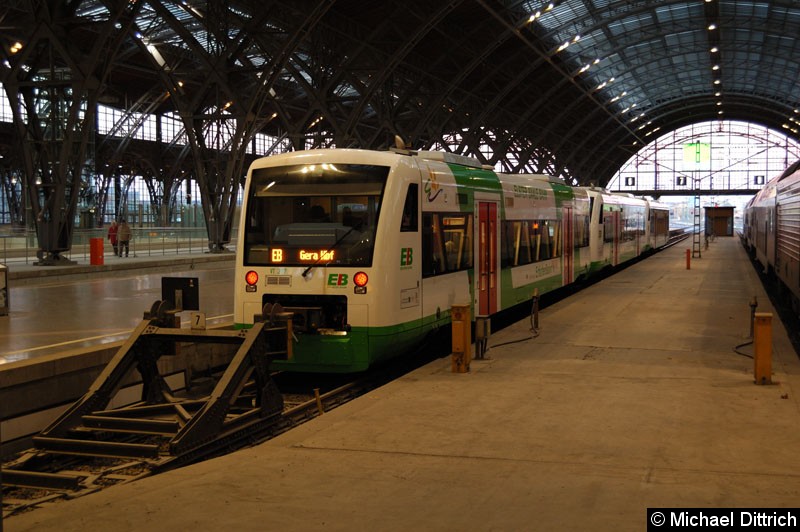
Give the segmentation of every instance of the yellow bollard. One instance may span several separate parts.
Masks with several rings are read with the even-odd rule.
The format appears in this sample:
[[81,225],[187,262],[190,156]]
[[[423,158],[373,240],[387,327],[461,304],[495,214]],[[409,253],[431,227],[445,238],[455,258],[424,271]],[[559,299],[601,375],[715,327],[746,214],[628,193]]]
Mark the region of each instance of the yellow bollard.
[[470,361],[471,357],[471,330],[470,305],[452,305],[451,310],[452,338],[452,353],[451,357],[452,367],[452,372],[464,373],[469,372]]
[[756,384],[771,384],[772,330],[772,313],[758,313],[757,311],[754,315],[754,375]]
[[314,393],[317,406],[319,414],[321,415],[325,413],[320,394],[320,392],[319,388],[314,388]]

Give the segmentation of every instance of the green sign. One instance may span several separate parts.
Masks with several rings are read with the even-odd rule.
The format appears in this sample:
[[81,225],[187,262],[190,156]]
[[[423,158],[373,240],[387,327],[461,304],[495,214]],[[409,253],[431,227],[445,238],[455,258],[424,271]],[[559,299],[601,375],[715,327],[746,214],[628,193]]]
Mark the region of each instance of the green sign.
[[710,160],[710,144],[706,143],[688,143],[683,145],[683,159],[684,163],[696,164],[697,165],[709,162]]

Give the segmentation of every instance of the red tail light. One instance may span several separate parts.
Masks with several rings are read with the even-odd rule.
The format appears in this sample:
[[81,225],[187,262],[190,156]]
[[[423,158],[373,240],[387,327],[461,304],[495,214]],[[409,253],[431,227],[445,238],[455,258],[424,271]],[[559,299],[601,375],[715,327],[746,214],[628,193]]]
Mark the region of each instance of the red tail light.
[[257,284],[259,276],[258,276],[257,272],[251,270],[247,272],[245,276],[245,280],[248,285],[253,286]]
[[353,280],[356,286],[360,287],[364,287],[368,282],[368,277],[366,273],[364,272],[357,272],[354,277]]

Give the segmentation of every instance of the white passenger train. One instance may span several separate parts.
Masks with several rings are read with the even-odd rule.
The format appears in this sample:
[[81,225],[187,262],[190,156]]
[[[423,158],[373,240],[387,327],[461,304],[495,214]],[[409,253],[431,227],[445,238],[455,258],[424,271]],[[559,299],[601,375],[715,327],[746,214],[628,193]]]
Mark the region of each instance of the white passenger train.
[[319,372],[357,372],[393,356],[402,355],[433,331],[450,324],[452,305],[471,305],[471,316],[487,316],[531,300],[535,288],[542,294],[666,244],[669,231],[668,206],[598,189],[567,186],[563,181],[546,175],[500,175],[471,158],[440,152],[386,151],[333,149],[294,152],[258,159],[248,171],[237,252],[234,319],[237,327],[248,327],[268,302],[294,314],[295,337],[292,360],[274,362],[275,368]]

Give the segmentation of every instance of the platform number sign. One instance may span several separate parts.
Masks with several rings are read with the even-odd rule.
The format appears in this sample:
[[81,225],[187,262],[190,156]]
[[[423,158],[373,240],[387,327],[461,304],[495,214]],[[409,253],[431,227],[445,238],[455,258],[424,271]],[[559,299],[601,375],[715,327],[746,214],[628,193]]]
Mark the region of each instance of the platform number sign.
[[205,313],[199,312],[193,312],[190,314],[191,324],[191,329],[196,330],[206,330],[206,317]]

